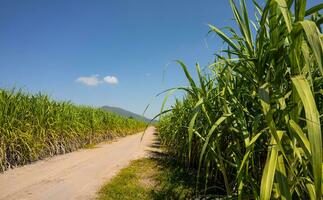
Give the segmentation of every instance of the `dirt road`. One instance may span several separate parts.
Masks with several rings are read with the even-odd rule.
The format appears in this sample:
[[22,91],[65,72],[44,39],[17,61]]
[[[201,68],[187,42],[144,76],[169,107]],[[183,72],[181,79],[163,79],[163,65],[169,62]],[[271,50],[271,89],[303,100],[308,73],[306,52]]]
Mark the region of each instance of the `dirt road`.
[[6,171],[0,175],[0,200],[68,200],[75,199],[79,200],[88,199],[94,199],[99,188],[103,184],[112,177],[122,168],[126,166],[130,161],[147,155],[149,146],[153,143],[155,129],[151,126],[146,132],[142,142],[140,140],[142,135],[141,133],[125,137],[109,144],[101,144],[91,149],[86,149],[36,162],[32,164]]

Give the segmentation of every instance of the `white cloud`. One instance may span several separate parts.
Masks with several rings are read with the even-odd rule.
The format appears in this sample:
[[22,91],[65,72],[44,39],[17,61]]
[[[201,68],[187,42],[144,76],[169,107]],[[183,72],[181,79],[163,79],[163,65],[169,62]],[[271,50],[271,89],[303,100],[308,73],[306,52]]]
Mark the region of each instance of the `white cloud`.
[[78,77],[80,78],[76,79],[76,82],[79,82],[89,86],[96,86],[102,82],[98,79],[98,75],[92,75],[94,76],[84,77]]
[[103,78],[99,78],[99,75],[93,75],[91,76],[87,76],[89,77],[84,76],[77,78],[76,81],[77,82],[84,84],[88,86],[98,86],[100,84],[105,83],[109,84],[114,85],[118,84],[118,80],[117,77],[113,76],[107,76],[102,79]]
[[103,80],[107,83],[113,85],[118,84],[118,80],[117,77],[113,76],[106,76],[106,78],[105,76]]

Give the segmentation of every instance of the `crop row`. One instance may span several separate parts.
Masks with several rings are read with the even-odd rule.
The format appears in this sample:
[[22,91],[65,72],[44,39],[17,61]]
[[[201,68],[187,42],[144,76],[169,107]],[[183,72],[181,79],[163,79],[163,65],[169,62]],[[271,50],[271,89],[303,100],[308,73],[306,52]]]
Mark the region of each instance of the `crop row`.
[[215,62],[208,66],[203,73],[197,63],[197,81],[192,77],[184,63],[178,61],[188,80],[190,86],[170,89],[170,94],[175,90],[183,90],[185,94],[183,99],[177,100],[167,115],[164,110],[159,127],[160,137],[167,150],[185,165],[197,171],[197,180],[205,185],[204,190],[199,190],[199,194],[216,194],[222,198],[237,199],[314,199],[318,200],[322,198],[322,177],[323,73],[323,49],[321,25],[323,21],[321,13],[322,4],[306,9],[306,0],[268,0],[263,7],[254,2],[255,17],[250,17],[244,0],[240,0],[240,6],[231,0],[231,5],[237,29],[228,26],[223,30],[209,24],[210,30],[222,39],[227,46],[216,55]]
[[135,133],[144,129],[145,123],[134,120],[135,119],[124,118],[115,114],[96,108],[75,105],[69,102],[59,102],[51,100],[47,95],[39,94],[32,95],[21,91],[16,91],[0,90],[0,171],[3,171],[12,166],[21,165],[47,157],[68,152],[115,137]]

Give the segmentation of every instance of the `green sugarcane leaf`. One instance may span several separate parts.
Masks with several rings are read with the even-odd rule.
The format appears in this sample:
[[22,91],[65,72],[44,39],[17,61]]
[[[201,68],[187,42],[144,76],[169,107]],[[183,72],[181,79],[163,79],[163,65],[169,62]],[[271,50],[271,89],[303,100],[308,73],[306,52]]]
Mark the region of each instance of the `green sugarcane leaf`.
[[305,20],[298,23],[301,24],[301,25],[306,35],[307,40],[316,59],[321,75],[323,75],[323,49],[322,42],[320,36],[320,34],[315,23],[311,21]]
[[271,135],[271,140],[268,149],[267,159],[266,161],[264,170],[262,176],[260,190],[260,199],[263,200],[270,200],[271,198],[272,191],[277,162],[278,155],[278,151],[276,141],[274,137],[272,136]]
[[303,104],[305,112],[306,120],[306,124],[308,132],[308,136],[310,144],[311,154],[311,161],[314,180],[315,189],[315,193],[316,199],[321,199],[322,190],[321,185],[322,187],[322,141],[320,120],[314,97],[311,88],[304,76],[297,76],[292,78],[293,83]]

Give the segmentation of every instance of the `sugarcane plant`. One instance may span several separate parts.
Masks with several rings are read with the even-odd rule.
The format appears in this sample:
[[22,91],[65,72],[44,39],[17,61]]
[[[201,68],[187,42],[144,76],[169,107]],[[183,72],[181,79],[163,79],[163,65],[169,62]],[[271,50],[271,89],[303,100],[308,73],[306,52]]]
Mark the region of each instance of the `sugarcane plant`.
[[168,152],[179,158],[184,165],[197,170],[197,182],[204,182],[204,190],[198,190],[197,194],[215,194],[224,198],[253,199],[322,199],[322,165],[323,83],[323,49],[321,25],[323,18],[319,12],[323,9],[323,3],[306,9],[306,0],[268,0],[263,7],[253,0],[256,12],[253,18],[249,17],[245,0],[240,0],[239,4],[230,0],[232,10],[237,29],[230,27],[221,29],[209,24],[210,33],[214,33],[222,39],[227,47],[216,55],[215,61],[207,67],[208,71],[202,73],[199,65],[196,66],[198,81],[194,80],[183,62],[178,61],[189,82],[189,86],[176,88],[185,92],[184,98],[176,101],[169,114],[164,114],[159,125],[160,137]]
[[51,156],[65,153],[118,136],[123,136],[141,131],[146,127],[146,123],[131,119],[125,118],[98,108],[75,105],[69,102],[61,102],[55,101],[44,94],[29,94],[21,90],[6,90],[0,89],[0,172],[17,165],[22,165]]

